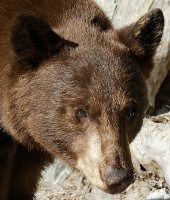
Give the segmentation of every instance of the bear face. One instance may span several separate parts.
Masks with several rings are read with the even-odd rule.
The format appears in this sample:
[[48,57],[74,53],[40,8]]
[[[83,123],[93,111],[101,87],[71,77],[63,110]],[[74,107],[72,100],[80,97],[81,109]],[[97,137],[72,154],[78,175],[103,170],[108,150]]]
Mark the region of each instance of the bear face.
[[[96,16],[90,16],[88,9],[81,12],[70,7],[66,9],[66,13],[61,12],[62,19],[58,18],[59,14],[55,13],[55,20],[50,19],[48,9],[43,8],[44,14],[40,11],[35,14],[35,8],[29,11],[16,13],[15,17],[11,24],[10,31],[10,46],[13,56],[6,72],[6,76],[3,81],[6,89],[3,94],[2,109],[2,126],[19,142],[32,148],[42,148],[72,167],[82,170],[89,180],[97,186],[109,193],[119,193],[126,189],[134,180],[134,174],[129,147],[129,143],[133,140],[140,129],[147,106],[147,92],[145,82],[153,66],[153,57],[162,35],[164,21],[162,13],[159,9],[152,11],[145,15],[135,23],[118,30],[114,30],[109,21],[100,10],[91,2],[87,2]],[[80,2],[68,1],[76,5],[81,7]]]

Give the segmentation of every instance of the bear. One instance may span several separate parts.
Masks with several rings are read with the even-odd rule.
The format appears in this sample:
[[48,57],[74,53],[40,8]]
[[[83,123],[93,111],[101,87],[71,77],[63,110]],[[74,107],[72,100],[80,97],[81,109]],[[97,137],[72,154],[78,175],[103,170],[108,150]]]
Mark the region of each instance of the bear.
[[123,192],[135,179],[129,146],[141,128],[148,103],[146,81],[154,66],[154,56],[162,36],[164,25],[164,18],[161,9],[155,9],[147,13],[137,21],[120,29],[115,29],[102,10],[91,0],[85,0],[6,0],[0,2],[0,138],[0,200],[30,200],[34,198],[38,181],[41,176],[41,171],[56,157],[68,166],[82,171],[89,181],[104,191],[113,194]]

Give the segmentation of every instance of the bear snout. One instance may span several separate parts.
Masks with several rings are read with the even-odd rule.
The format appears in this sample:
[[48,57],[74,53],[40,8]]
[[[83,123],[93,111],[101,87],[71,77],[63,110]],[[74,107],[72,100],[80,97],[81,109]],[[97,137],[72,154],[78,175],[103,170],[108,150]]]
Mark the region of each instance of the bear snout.
[[120,193],[124,191],[129,185],[135,181],[135,179],[133,167],[131,161],[131,160],[127,155],[125,156],[116,155],[113,160],[113,156],[112,159],[108,157],[104,160],[103,164],[100,169],[100,174],[106,188],[106,190],[105,191],[112,194]]
[[[134,171],[131,169],[122,169],[124,168],[116,169],[112,168],[112,169],[106,177],[102,177],[103,180],[105,180],[106,190],[107,193],[114,194],[123,192],[127,187],[135,181]],[[102,176],[105,176],[103,173]]]

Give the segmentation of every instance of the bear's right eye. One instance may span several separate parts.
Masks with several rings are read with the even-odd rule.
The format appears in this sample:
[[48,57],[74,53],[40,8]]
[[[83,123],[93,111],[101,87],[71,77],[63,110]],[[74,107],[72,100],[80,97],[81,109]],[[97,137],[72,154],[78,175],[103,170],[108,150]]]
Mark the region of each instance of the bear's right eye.
[[87,117],[87,115],[86,111],[82,109],[78,109],[76,112],[76,117],[80,120],[81,120]]
[[131,108],[130,107],[129,112],[127,116],[128,121],[132,119],[134,116],[135,118],[136,112],[137,114],[137,109],[133,108]]

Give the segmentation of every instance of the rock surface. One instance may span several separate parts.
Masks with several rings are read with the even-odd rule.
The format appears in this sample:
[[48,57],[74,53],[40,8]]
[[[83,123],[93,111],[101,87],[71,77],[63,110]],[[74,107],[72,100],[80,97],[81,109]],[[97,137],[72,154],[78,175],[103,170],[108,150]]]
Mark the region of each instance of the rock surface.
[[170,198],[170,194],[168,190],[164,188],[165,189],[158,190],[153,193],[152,194],[148,196],[146,200],[157,200],[155,199],[159,200],[160,199],[165,200],[163,199],[169,200]]

